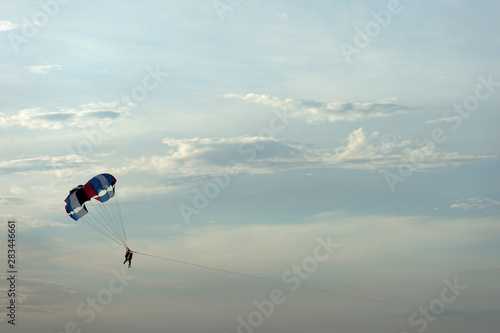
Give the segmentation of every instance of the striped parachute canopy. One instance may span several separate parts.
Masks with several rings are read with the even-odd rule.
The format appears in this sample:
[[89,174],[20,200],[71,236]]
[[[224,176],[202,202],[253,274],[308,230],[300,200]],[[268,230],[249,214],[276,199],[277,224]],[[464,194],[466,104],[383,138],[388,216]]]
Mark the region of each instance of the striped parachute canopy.
[[127,248],[127,242],[120,210],[117,198],[115,198],[115,192],[116,178],[110,174],[104,173],[91,178],[87,183],[73,188],[65,199],[66,207],[66,211],[71,218],[76,221],[81,221],[95,229],[121,245]]
[[80,185],[72,189],[65,200],[66,204],[66,210],[70,217],[71,217],[76,221],[88,213],[85,203],[90,200],[93,199],[103,203],[114,197],[116,180],[111,174],[101,174],[92,178],[84,185]]

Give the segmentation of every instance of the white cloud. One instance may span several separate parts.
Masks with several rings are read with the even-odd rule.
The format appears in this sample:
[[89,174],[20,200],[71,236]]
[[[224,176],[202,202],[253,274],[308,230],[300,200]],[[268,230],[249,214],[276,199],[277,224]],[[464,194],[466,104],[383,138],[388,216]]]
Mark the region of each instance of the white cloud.
[[450,206],[450,208],[464,209],[468,210],[469,209],[483,209],[487,208],[500,207],[500,201],[495,200],[487,198],[475,197],[472,198],[464,199],[458,201]]
[[455,122],[460,123],[461,121],[461,117],[457,116],[452,116],[454,117],[444,117],[436,119],[426,121],[425,125],[426,124],[433,124],[446,123]]
[[[204,138],[180,139],[166,138],[161,142],[169,148],[165,155],[157,156],[142,156],[141,158],[131,161],[119,171],[123,172],[146,171],[166,175],[186,176],[184,177],[206,175],[219,172],[233,157],[238,158],[238,145],[255,138],[241,137],[236,138],[220,139]],[[242,159],[241,155],[238,159]]]
[[[0,161],[0,172],[8,173],[19,172],[28,172],[33,171],[37,172],[50,171],[56,171],[62,168],[70,167],[91,162],[88,158],[78,155],[52,156],[45,155],[43,156],[37,156],[12,159],[7,161]],[[15,187],[11,187],[11,191],[18,192],[22,189],[16,185]]]
[[0,21],[0,32],[5,31],[7,31],[15,29],[20,26],[17,24],[15,24],[9,21]]
[[120,197],[134,197],[146,195],[151,195],[156,194],[156,195],[169,193],[174,191],[179,188],[174,185],[170,186],[164,185],[159,186],[149,187],[142,186],[124,187],[120,188]]
[[15,184],[14,184],[10,186],[10,193],[17,195],[23,195],[28,193],[28,190],[22,187]]
[[400,166],[402,160],[412,159],[415,155],[419,157],[418,162],[414,164],[415,171],[425,171],[433,168],[459,165],[464,163],[497,158],[493,156],[462,155],[456,152],[450,153],[441,153],[436,146],[412,147],[410,140],[389,140],[382,137],[378,132],[366,133],[362,127],[349,134],[344,145],[332,150],[304,143],[290,142],[274,138],[261,137],[205,138],[179,139],[166,138],[162,141],[168,148],[165,155],[145,156],[129,162],[120,172],[129,172],[146,171],[167,176],[183,177],[204,176],[229,172],[228,162],[235,166],[231,170],[241,173],[257,174],[277,172],[283,170],[313,168],[331,168],[356,169],[382,172]]
[[[313,145],[301,142],[291,142],[275,138],[263,137],[195,138],[182,139],[166,138],[161,142],[166,146],[164,154],[146,155],[133,159],[111,159],[107,156],[92,154],[88,156],[72,155],[51,156],[47,155],[31,156],[23,156],[0,162],[0,174],[22,174],[23,181],[8,185],[6,191],[0,198],[0,203],[5,210],[4,214],[14,213],[19,205],[35,205],[39,203],[40,194],[48,188],[52,191],[60,191],[52,197],[59,198],[60,193],[66,193],[68,184],[76,185],[88,178],[89,174],[97,174],[105,171],[120,176],[129,175],[129,179],[142,179],[141,184],[130,184],[120,192],[126,197],[134,197],[155,194],[168,194],[191,182],[204,178],[220,177],[222,182],[228,181],[225,177],[235,174],[272,174],[287,170],[314,169],[352,169],[381,172],[398,167],[403,159],[408,159],[418,152],[426,158],[415,166],[416,171],[424,171],[439,167],[455,166],[460,164],[496,158],[495,156],[474,156],[440,152],[436,147],[412,148],[410,140],[385,138],[377,132],[367,132],[361,127],[349,134],[342,144],[333,149]],[[59,199],[53,199],[44,202],[44,210],[51,211],[60,205]],[[29,223],[34,227],[50,224],[50,222],[34,221]],[[30,182],[34,174],[39,183]],[[459,208],[461,203],[457,203],[453,208]],[[158,177],[162,179],[162,183],[158,183]]]
[[39,108],[23,109],[18,114],[8,117],[0,115],[0,128],[21,127],[25,127],[31,129],[38,129],[59,130],[66,127],[75,127],[82,128],[99,126],[102,119],[114,119],[127,114],[128,107],[116,102],[109,103],[103,102],[80,105],[78,108],[60,108],[55,111],[46,111]]
[[[376,156],[379,149],[370,143],[370,139],[366,135],[362,128],[360,128],[349,134],[348,139],[347,145],[343,147],[336,149],[336,156],[339,160],[357,158],[365,158],[371,156]],[[379,133],[375,132],[370,137],[376,137]]]
[[30,70],[30,72],[31,72],[35,74],[46,74],[54,70],[60,70],[62,67],[60,65],[54,64],[56,65],[46,65],[30,66],[26,66],[24,67]]
[[20,198],[16,197],[1,197],[0,195],[0,205],[4,206],[11,205],[19,205],[23,204],[24,200]]
[[336,101],[334,102],[295,100],[288,98],[283,100],[277,97],[272,97],[268,95],[260,95],[252,93],[245,95],[235,94],[225,94],[226,98],[240,99],[246,102],[258,104],[285,110],[294,118],[303,118],[307,123],[314,124],[325,122],[349,121],[351,122],[377,118],[384,118],[407,113],[415,108],[390,102],[368,103],[348,103]]
[[[17,214],[13,215],[1,214],[0,217],[1,218],[6,221],[13,221],[22,222],[22,226],[23,230],[34,228],[47,227],[74,227],[74,224],[57,222],[53,221],[34,218],[30,216]],[[2,203],[0,197],[0,206]],[[26,205],[25,207],[24,209],[26,209]],[[64,206],[63,209],[64,212]]]

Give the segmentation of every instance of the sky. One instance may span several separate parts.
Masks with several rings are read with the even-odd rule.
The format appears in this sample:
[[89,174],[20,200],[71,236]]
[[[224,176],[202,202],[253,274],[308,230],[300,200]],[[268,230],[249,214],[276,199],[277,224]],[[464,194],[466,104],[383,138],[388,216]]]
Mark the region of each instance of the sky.
[[[29,0],[21,2],[0,2],[0,256],[1,332],[136,332],[368,332],[497,332],[500,319],[499,264],[500,241],[499,146],[500,68],[499,3],[492,0],[417,1],[405,0],[307,1],[291,0],[123,1]],[[136,252],[130,269],[123,264],[124,248],[82,222],[70,219],[63,206],[69,190],[103,172],[116,176],[116,197],[129,247]],[[8,221],[15,221],[15,281],[10,281],[8,262]],[[14,321],[7,307],[13,300],[16,306]]]

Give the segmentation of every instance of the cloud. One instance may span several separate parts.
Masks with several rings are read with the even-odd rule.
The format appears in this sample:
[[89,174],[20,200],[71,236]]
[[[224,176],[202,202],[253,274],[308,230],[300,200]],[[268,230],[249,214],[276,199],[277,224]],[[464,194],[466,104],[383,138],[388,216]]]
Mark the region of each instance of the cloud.
[[496,208],[500,207],[500,201],[495,200],[487,198],[476,197],[472,197],[474,198],[464,199],[458,201],[450,206],[450,208],[463,209],[467,210],[472,209],[477,209]]
[[355,169],[381,172],[400,166],[402,159],[407,159],[416,155],[420,156],[420,160],[414,166],[416,171],[424,171],[438,167],[457,166],[461,164],[475,161],[490,160],[498,157],[492,156],[462,155],[456,152],[450,153],[443,153],[435,146],[416,147],[412,148],[410,140],[389,140],[380,136],[378,132],[366,133],[362,127],[350,133],[342,145],[334,149],[329,149],[312,145],[307,143],[293,142],[267,137],[200,138],[184,139],[164,138],[163,143],[167,148],[165,155],[147,156],[131,161],[119,171],[123,172],[145,171],[175,177],[182,177],[205,176],[221,173],[233,172],[255,174],[274,173],[283,170],[317,168],[330,168]]
[[[16,300],[27,313],[35,312],[50,313],[56,313],[64,308],[67,305],[62,305],[67,302],[76,291],[71,290],[61,283],[46,281],[38,279],[28,279],[24,278],[22,281],[22,293],[16,293],[17,298]],[[7,290],[5,287],[0,289],[3,294],[7,294]]]
[[178,187],[174,185],[169,186],[165,185],[160,186],[146,187],[142,186],[124,187],[120,188],[120,197],[135,197],[147,195],[155,195],[164,194],[175,191]]
[[119,171],[125,172],[142,171],[153,172],[157,174],[181,176],[187,177],[192,176],[206,175],[217,172],[226,166],[226,165],[233,157],[239,160],[244,160],[238,153],[237,149],[238,145],[253,138],[239,137],[235,138],[222,139],[214,138],[201,138],[183,139],[165,138],[162,142],[167,148],[166,155],[148,156],[142,156],[141,158],[131,161]]
[[25,202],[23,199],[14,197],[0,197],[0,206],[5,205],[20,205],[24,203]]
[[[441,152],[437,147],[427,146],[422,148],[412,147],[412,143],[408,140],[397,138],[388,139],[376,131],[368,132],[361,128],[351,132],[336,148],[328,148],[304,142],[293,142],[273,137],[244,136],[225,138],[166,138],[161,141],[164,146],[164,154],[145,155],[130,159],[110,159],[108,155],[93,154],[86,156],[74,154],[55,156],[46,155],[30,156],[22,156],[0,162],[0,175],[16,174],[21,175],[16,182],[7,187],[8,193],[4,193],[0,198],[0,203],[5,210],[4,214],[10,214],[20,204],[36,205],[41,200],[40,193],[46,193],[47,189],[66,193],[68,184],[75,185],[88,178],[88,174],[97,174],[104,171],[121,176],[129,175],[131,179],[141,179],[140,183],[128,185],[121,193],[127,197],[137,197],[154,194],[168,194],[192,182],[205,178],[209,179],[237,174],[255,175],[260,174],[271,174],[289,170],[334,169],[351,169],[375,172],[383,172],[400,166],[402,160],[409,159],[414,155],[426,157],[415,166],[415,171],[427,171],[435,168],[455,166],[465,163],[496,159],[496,156],[463,155],[456,152]],[[47,212],[61,203],[52,199],[43,203]],[[52,222],[32,221],[32,226],[42,226]],[[454,208],[460,207],[458,202]],[[61,194],[54,194],[54,198]],[[159,177],[162,183],[158,183]]]
[[52,71],[53,70],[60,70],[62,67],[60,65],[54,64],[56,65],[47,65],[29,66],[25,66],[25,68],[29,69],[30,72],[36,74],[46,74]]
[[425,125],[426,124],[433,124],[446,123],[455,122],[460,123],[461,119],[462,118],[458,116],[454,116],[452,117],[444,117],[436,119],[426,121]]
[[235,94],[225,94],[226,98],[240,99],[246,102],[258,104],[285,110],[294,118],[303,118],[307,123],[314,124],[326,122],[330,122],[347,121],[351,122],[379,118],[384,118],[407,113],[415,108],[403,105],[388,102],[374,103],[362,103],[356,102],[352,103],[338,102],[340,101],[333,102],[302,100],[299,101],[288,98],[283,100],[277,97],[273,97],[266,95],[260,95],[252,93],[245,95]]
[[0,21],[0,32],[5,31],[7,31],[15,29],[20,26],[17,24],[15,24],[9,21]]
[[0,115],[0,128],[24,127],[31,129],[36,129],[59,130],[68,127],[86,128],[99,126],[102,119],[116,119],[123,115],[127,114],[128,107],[121,105],[117,102],[108,103],[102,102],[96,103],[84,104],[77,108],[60,108],[55,111],[47,111],[40,108],[22,109],[18,114],[8,117]]
[[70,227],[74,227],[74,224],[57,222],[35,218],[29,216],[16,214],[15,217],[3,215],[0,215],[5,220],[10,219],[8,220],[22,221],[22,226],[23,230],[34,228],[49,227],[61,227],[65,228]]
[[[58,222],[43,216],[44,212],[52,212],[55,210],[64,212],[64,205],[61,205],[61,200],[64,200],[64,192],[59,191],[52,189],[43,192],[43,187],[33,187],[33,190],[25,196],[17,198],[10,198],[0,197],[0,219],[7,221],[18,221],[23,230],[45,227],[73,227],[74,224]],[[19,214],[21,210],[23,215]],[[16,207],[8,207],[14,205]]]
[[[92,162],[89,158],[78,155],[52,156],[44,155],[42,156],[38,156],[18,158],[5,161],[0,161],[0,174],[34,172],[54,171],[55,172],[62,171],[67,168],[72,168],[88,164]],[[20,189],[16,187],[13,192],[11,186],[11,192],[15,194],[19,194]]]

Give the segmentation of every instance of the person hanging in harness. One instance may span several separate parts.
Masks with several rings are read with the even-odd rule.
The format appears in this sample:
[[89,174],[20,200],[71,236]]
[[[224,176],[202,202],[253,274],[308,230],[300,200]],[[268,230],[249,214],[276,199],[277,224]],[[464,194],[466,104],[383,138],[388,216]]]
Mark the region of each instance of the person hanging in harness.
[[123,264],[125,264],[128,260],[129,264],[128,266],[130,269],[131,265],[131,261],[133,256],[133,251],[131,251],[127,246],[127,248],[125,256],[125,260]]

